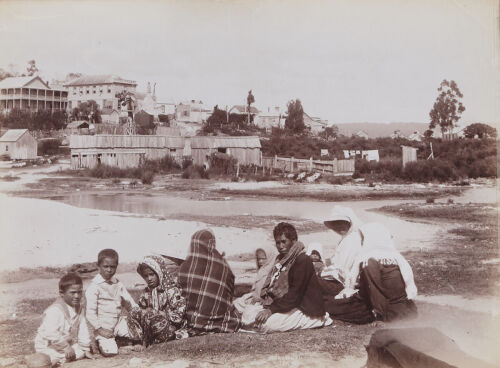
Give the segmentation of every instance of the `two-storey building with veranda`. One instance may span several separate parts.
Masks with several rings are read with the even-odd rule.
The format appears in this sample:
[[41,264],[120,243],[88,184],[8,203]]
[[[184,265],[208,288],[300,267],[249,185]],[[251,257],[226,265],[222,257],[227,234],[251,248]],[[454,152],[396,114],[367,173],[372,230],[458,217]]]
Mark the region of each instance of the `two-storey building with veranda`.
[[52,88],[38,76],[30,76],[26,77],[11,77],[3,79],[0,83],[0,112],[7,113],[15,108],[19,109],[35,111],[42,110],[49,110],[53,111],[62,110],[66,110],[68,106],[68,92],[62,88],[58,87]]
[[93,100],[99,105],[100,109],[113,110],[119,110],[117,94],[126,91],[135,94],[137,83],[131,80],[126,80],[114,75],[90,75],[86,76],[82,76],[63,85],[68,89],[68,105],[70,110],[76,107],[81,103]]

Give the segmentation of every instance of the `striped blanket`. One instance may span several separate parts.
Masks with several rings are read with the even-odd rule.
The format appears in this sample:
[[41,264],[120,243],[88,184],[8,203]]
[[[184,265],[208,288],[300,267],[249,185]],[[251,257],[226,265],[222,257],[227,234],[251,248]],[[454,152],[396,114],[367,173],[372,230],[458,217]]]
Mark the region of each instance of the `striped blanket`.
[[236,332],[241,326],[241,316],[232,304],[234,285],[234,276],[228,264],[215,248],[215,237],[210,228],[196,232],[192,237],[189,254],[179,270],[178,280],[187,304],[186,310],[188,325],[194,333],[207,332]]

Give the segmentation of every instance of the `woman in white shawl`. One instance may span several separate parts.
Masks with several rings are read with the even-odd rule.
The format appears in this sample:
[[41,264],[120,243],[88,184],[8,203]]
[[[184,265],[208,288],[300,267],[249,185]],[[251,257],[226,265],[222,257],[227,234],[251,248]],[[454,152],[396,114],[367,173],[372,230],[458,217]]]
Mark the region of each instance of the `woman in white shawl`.
[[407,261],[396,249],[390,233],[383,224],[377,223],[362,224],[350,208],[336,206],[329,220],[325,221],[325,225],[338,233],[343,237],[329,267],[325,268],[322,273],[322,283],[325,293],[325,307],[332,317],[352,323],[368,323],[376,319],[388,321],[398,318],[416,315],[416,307],[412,300],[416,297],[417,292],[411,268]]

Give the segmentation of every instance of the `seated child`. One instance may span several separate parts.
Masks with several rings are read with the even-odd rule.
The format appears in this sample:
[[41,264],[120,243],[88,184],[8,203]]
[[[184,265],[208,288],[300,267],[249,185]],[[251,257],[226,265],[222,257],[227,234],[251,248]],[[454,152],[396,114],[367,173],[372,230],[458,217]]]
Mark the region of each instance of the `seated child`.
[[309,244],[306,254],[309,255],[310,258],[313,263],[314,268],[316,273],[319,278],[325,266],[323,262],[322,256],[323,250],[322,252],[323,246],[319,243],[314,242],[314,243]]
[[267,256],[265,250],[261,248],[258,248],[255,252],[256,262],[257,270],[260,270],[262,266],[264,266],[267,262]]
[[99,274],[95,276],[85,293],[87,302],[86,318],[94,330],[94,335],[100,351],[103,356],[112,356],[118,354],[118,347],[114,337],[131,338],[127,323],[127,318],[121,315],[122,307],[122,303],[130,310],[137,305],[123,284],[114,276],[118,265],[118,253],[112,249],[104,249],[98,253],[98,264]]
[[84,308],[81,303],[83,288],[82,280],[77,274],[69,273],[62,277],[59,282],[59,291],[60,295],[53,304],[45,310],[42,323],[37,332],[35,339],[35,349],[37,353],[45,354],[49,357],[52,366],[69,361],[81,359],[85,357],[92,358],[90,351],[90,344],[91,340],[87,323],[84,313]]
[[138,302],[140,308],[134,308],[130,313],[131,318],[129,321],[130,330],[136,339],[142,340],[144,346],[148,346],[154,343],[161,343],[166,341],[188,337],[186,325],[186,301],[182,295],[182,291],[177,281],[177,277],[173,276],[169,269],[178,268],[174,263],[159,255],[146,256],[138,266],[137,271],[146,282],[147,286],[141,295]]

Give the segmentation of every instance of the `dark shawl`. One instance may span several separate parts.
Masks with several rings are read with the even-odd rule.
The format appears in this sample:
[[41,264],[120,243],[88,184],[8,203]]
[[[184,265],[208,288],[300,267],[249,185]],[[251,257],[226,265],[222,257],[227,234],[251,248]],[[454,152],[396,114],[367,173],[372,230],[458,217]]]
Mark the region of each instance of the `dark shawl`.
[[189,327],[199,332],[236,332],[241,326],[241,317],[232,304],[235,277],[226,261],[215,248],[215,237],[211,230],[205,229],[197,232],[192,236],[189,254],[183,264],[180,266],[178,280],[187,304],[186,312]]

